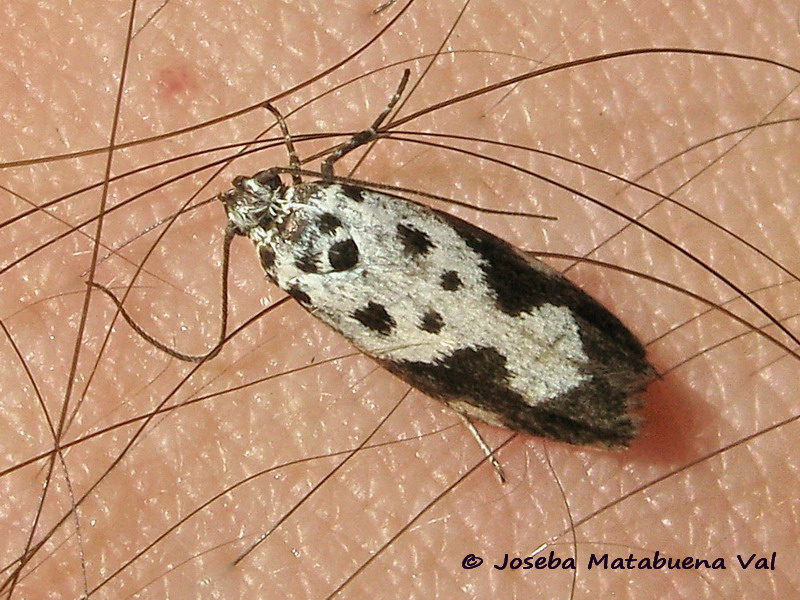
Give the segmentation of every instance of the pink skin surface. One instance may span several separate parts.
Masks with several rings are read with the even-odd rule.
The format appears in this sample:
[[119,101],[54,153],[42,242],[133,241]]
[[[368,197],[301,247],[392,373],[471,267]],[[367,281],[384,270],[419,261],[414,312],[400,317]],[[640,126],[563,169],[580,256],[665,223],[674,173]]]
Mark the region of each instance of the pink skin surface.
[[[13,598],[77,597],[88,589],[98,598],[328,597],[346,582],[341,597],[471,597],[782,597],[800,584],[791,563],[798,533],[796,425],[792,422],[751,438],[796,414],[798,359],[729,317],[676,291],[596,265],[576,265],[568,275],[614,310],[646,343],[662,378],[648,392],[643,437],[629,452],[614,454],[517,437],[498,453],[510,482],[501,486],[455,415],[380,369],[293,303],[284,304],[237,335],[219,356],[195,371],[145,343],[118,318],[104,347],[115,307],[94,292],[78,343],[96,229],[94,221],[0,274],[0,316],[20,354],[4,334],[0,378],[0,551],[4,582],[29,542],[42,545],[18,578]],[[742,236],[786,269],[798,272],[797,123],[771,125],[714,142],[663,164],[672,156],[720,134],[798,115],[797,75],[776,66],[718,57],[650,54],[581,66],[505,88],[410,121],[403,130],[478,136],[558,153],[633,179],[655,168],[640,181]],[[406,60],[414,81],[430,67],[400,116],[538,67],[625,49],[667,47],[714,49],[766,57],[800,67],[797,4],[788,0],[736,4],[693,0],[668,7],[656,0],[627,4],[573,1],[546,3],[475,1],[456,25],[461,3],[415,3],[372,47],[322,81],[275,102],[284,113],[340,84],[390,62]],[[349,56],[402,10],[402,0],[377,17],[370,1],[330,3],[249,1],[139,4],[115,142],[119,144],[165,134],[240,110],[289,89]],[[482,206],[555,215],[555,222],[451,210],[530,250],[582,255],[611,240],[591,257],[659,277],[725,306],[792,347],[789,339],[720,280],[651,234],[626,222],[587,200],[497,164],[405,142],[383,141],[356,173],[361,178],[423,190]],[[130,7],[85,0],[43,9],[37,2],[5,3],[0,10],[4,119],[0,123],[1,159],[11,161],[107,147],[111,138]],[[217,336],[223,208],[214,203],[180,218],[163,239],[147,228],[179,208],[206,180],[210,170],[171,185],[105,216],[95,280],[121,291],[156,244],[125,304],[147,330],[186,352],[202,352]],[[642,222],[730,279],[796,331],[797,283],[773,263],[675,205],[662,202]],[[3,210],[3,218],[104,179],[108,153],[2,170]],[[367,126],[394,92],[402,66],[343,87],[288,119],[294,133],[353,131]],[[461,141],[461,147],[552,177],[632,216],[642,213],[660,199],[586,169],[501,146]],[[194,132],[115,152],[111,169],[116,175],[179,154],[253,138],[273,120],[263,109]],[[18,257],[101,211],[99,187],[2,229],[0,257]],[[263,280],[254,250],[237,240],[231,263],[232,328],[283,295]],[[589,553],[649,556],[657,550],[667,556],[726,557],[727,571],[587,571]],[[202,163],[209,155],[122,179],[109,187],[107,208]],[[579,570],[496,571],[505,554],[524,555],[547,543],[560,558],[578,555]],[[202,200],[225,189],[233,176],[288,162],[282,146],[238,161],[198,194]],[[62,409],[67,414],[61,445],[132,418],[141,420],[64,449],[53,466],[46,457],[16,470],[15,466],[52,449]],[[735,556],[778,552],[776,571],[741,570]],[[380,425],[370,444],[396,442],[356,453],[307,500],[299,502]],[[234,392],[234,386],[336,357],[345,357]],[[508,431],[480,425],[491,446],[506,441]],[[234,567],[235,558],[280,521],[268,539]],[[319,141],[297,145],[302,157],[330,146]],[[477,570],[460,568],[469,552],[486,560]],[[175,410],[142,421],[164,401]],[[77,511],[50,532],[84,494]],[[427,59],[442,45],[453,53]],[[546,259],[561,270],[571,263]]]

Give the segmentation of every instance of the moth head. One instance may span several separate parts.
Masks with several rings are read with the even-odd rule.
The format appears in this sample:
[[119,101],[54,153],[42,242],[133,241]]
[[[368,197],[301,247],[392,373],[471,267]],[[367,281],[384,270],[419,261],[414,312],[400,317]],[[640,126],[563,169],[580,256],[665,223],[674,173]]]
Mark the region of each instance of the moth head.
[[251,177],[238,176],[232,182],[233,187],[217,197],[224,205],[229,223],[237,234],[247,235],[251,229],[259,226],[265,227],[279,214],[286,189],[277,173],[271,169],[257,173]]

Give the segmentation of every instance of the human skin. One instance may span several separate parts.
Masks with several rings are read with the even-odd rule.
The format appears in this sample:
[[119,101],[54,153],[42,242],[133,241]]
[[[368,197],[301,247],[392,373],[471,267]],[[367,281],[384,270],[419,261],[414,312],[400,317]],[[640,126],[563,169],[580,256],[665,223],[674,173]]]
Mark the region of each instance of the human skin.
[[[622,318],[649,345],[651,360],[664,377],[647,392],[643,438],[624,454],[589,450],[519,436],[498,452],[509,481],[502,486],[455,415],[380,369],[294,304],[284,304],[236,336],[219,356],[198,368],[180,363],[144,342],[117,318],[108,346],[100,350],[115,307],[99,293],[92,294],[83,331],[80,327],[96,222],[1,274],[0,316],[28,365],[55,424],[68,396],[68,414],[79,407],[63,441],[151,412],[164,401],[178,409],[65,449],[53,467],[33,545],[67,514],[67,518],[24,569],[13,597],[77,597],[87,588],[96,597],[326,597],[351,577],[342,597],[364,597],[385,589],[398,597],[569,596],[574,584],[576,596],[619,597],[785,596],[799,584],[790,563],[797,533],[795,423],[746,439],[794,416],[798,363],[786,350],[752,333],[722,345],[747,329],[716,311],[680,327],[708,307],[677,292],[594,264],[577,266],[568,275]],[[659,55],[633,57],[563,71],[436,112],[404,126],[409,130],[468,135],[542,148],[633,178],[692,145],[728,131],[797,115],[797,75],[773,66],[722,58]],[[401,1],[377,17],[370,3],[271,2],[168,4],[133,40],[116,143],[173,132],[272,98],[348,56],[402,9]],[[559,2],[547,10],[532,3],[474,2],[445,48],[483,52],[440,56],[400,116],[537,67],[624,49],[667,47],[719,49],[800,65],[796,8],[790,1],[761,3],[756,10],[698,0],[667,8],[652,0],[624,9],[603,3]],[[127,5],[88,2],[48,7],[18,1],[3,7],[4,90],[9,94],[0,147],[4,162],[108,146],[126,37]],[[488,216],[459,207],[451,210],[528,250],[584,255],[619,230],[625,221],[575,195],[484,161],[386,140],[355,176],[430,192],[483,206],[556,215],[558,222]],[[797,125],[791,122],[724,139],[661,167],[641,182],[698,209],[797,273]],[[217,336],[222,208],[215,203],[181,218],[148,259],[126,305],[146,329],[185,352],[203,352]],[[676,208],[660,207],[645,223],[737,282],[751,296],[796,331],[797,284],[773,265]],[[409,59],[414,82],[455,21],[459,3],[415,4],[373,48],[323,81],[275,103],[285,113],[318,93],[391,61]],[[205,179],[198,175],[107,216],[101,238],[110,248],[134,241],[97,265],[95,279],[122,292],[161,230],[137,235],[181,206]],[[5,470],[55,446],[42,409],[10,341],[3,346],[1,447]],[[650,233],[632,228],[591,257],[645,272],[720,303],[738,295]],[[353,131],[369,124],[395,90],[402,66],[327,96],[288,121],[295,133]],[[51,462],[46,459],[2,476],[3,581],[9,575],[31,531]],[[103,178],[108,153],[3,170],[2,184],[38,204]],[[469,142],[463,147],[550,175],[633,216],[658,200],[582,169],[507,149]],[[179,153],[253,138],[272,120],[260,109],[219,125],[113,154],[116,174]],[[282,294],[263,279],[253,248],[239,239],[232,248],[231,327],[240,325]],[[671,556],[726,557],[727,571],[587,571],[588,553],[651,555],[656,550]],[[32,215],[4,229],[2,257],[18,256],[65,229],[54,218]],[[506,554],[525,555],[548,541],[559,557],[578,555],[579,571],[496,571],[490,566]],[[287,162],[280,147],[237,162],[199,194],[204,199],[226,188],[232,176]],[[111,205],[186,169],[184,164],[120,181],[111,188]],[[74,224],[99,213],[102,193],[96,190],[65,203],[56,215]],[[334,357],[345,358],[188,406],[192,398]],[[307,500],[300,502],[401,402],[370,443],[395,443],[358,452]],[[738,569],[735,556],[778,552],[776,572]],[[766,318],[740,300],[731,305],[746,321],[764,327]],[[203,507],[216,494],[271,466],[277,468]],[[288,514],[266,541],[235,566],[233,560]],[[508,431],[480,427],[492,447],[507,441]],[[6,194],[3,217],[22,212],[28,205]],[[485,557],[483,567],[463,571],[461,561],[468,552]],[[147,546],[198,507],[199,512],[151,548]],[[297,146],[303,157],[328,146],[321,142]],[[80,331],[74,388],[67,384]],[[773,325],[765,330],[792,348],[792,342]],[[137,30],[155,8],[140,6]]]

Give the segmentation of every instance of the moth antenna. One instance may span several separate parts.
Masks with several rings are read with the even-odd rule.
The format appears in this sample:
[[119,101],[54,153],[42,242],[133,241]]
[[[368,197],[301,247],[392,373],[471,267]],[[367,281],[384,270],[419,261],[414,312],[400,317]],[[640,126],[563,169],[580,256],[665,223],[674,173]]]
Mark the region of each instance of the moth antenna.
[[187,362],[200,363],[215,357],[221,351],[227,334],[228,312],[228,301],[227,278],[229,270],[230,246],[232,241],[236,234],[232,227],[227,227],[223,244],[222,285],[221,300],[221,323],[219,339],[209,352],[201,355],[192,355],[181,352],[161,342],[144,330],[125,309],[122,303],[110,289],[96,282],[90,281],[86,284],[101,291],[113,301],[123,318],[134,331],[144,340],[165,353],[179,360]]
[[280,129],[283,135],[289,158],[289,163],[293,171],[291,175],[294,186],[302,183],[301,177],[298,171],[301,169],[301,163],[294,147],[291,135],[284,118],[278,109],[270,103],[265,103],[263,106],[273,114],[276,118]]

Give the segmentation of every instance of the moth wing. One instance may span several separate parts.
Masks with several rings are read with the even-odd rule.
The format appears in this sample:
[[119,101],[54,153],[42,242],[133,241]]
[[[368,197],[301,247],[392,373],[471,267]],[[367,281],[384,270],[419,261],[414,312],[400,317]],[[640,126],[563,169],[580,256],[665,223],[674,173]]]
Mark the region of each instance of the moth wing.
[[384,361],[385,367],[414,386],[468,416],[510,429],[569,443],[614,448],[627,447],[638,431],[639,420],[634,411],[641,403],[639,396],[654,376],[654,370],[646,360],[644,347],[631,332],[606,308],[555,270],[492,234],[454,216],[431,209],[434,214],[454,229],[483,259],[485,280],[493,291],[498,308],[506,313],[521,314],[545,303],[567,308],[577,323],[587,360],[580,368],[586,380],[567,392],[532,405],[521,395],[508,387],[505,358],[492,348],[463,348],[434,363],[403,363]]

